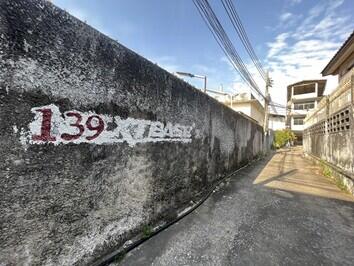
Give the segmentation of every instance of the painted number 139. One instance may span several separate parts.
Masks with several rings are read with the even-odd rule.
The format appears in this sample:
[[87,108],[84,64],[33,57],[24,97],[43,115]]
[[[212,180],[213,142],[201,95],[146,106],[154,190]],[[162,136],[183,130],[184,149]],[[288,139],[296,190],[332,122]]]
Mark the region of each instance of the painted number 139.
[[[92,140],[96,138],[103,132],[104,128],[104,122],[101,117],[97,115],[93,115],[88,117],[84,125],[82,122],[82,117],[80,113],[76,112],[66,112],[66,117],[74,120],[74,122],[70,124],[70,126],[76,128],[77,134],[62,133],[60,137],[64,140],[69,141],[75,140],[81,137],[86,129],[91,131],[95,131],[94,135],[89,136],[85,136],[87,140]],[[51,135],[52,114],[52,110],[48,108],[43,109],[39,109],[35,111],[42,113],[42,120],[40,134],[32,136],[32,140],[37,141],[56,141],[56,137]]]

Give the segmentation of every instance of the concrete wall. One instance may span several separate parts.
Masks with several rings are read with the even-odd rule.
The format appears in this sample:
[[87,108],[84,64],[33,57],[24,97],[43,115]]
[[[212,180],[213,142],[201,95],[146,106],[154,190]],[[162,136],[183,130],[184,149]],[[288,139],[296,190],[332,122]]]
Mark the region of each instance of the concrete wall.
[[323,101],[317,109],[306,118],[305,128],[303,138],[303,144],[305,153],[313,156],[325,163],[336,173],[339,180],[350,192],[354,194],[354,100],[353,96],[354,88],[354,70],[347,76],[346,80],[342,80],[338,87]]
[[0,0],[0,206],[0,261],[2,265],[42,264],[47,265],[85,265],[121,246],[128,240],[142,232],[143,228],[172,220],[194,200],[200,199],[210,186],[226,175],[231,173],[261,152],[265,144],[261,127],[124,47],[45,1],[29,0]]
[[354,164],[353,141],[353,129],[345,131],[335,133],[313,134],[306,133],[303,139],[304,151],[332,164],[354,178]]

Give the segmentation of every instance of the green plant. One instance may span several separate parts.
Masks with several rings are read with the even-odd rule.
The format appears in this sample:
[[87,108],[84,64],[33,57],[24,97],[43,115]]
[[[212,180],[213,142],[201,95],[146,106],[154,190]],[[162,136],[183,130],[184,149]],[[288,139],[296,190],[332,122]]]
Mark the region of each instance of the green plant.
[[330,178],[334,180],[337,187],[343,191],[348,192],[348,190],[342,179],[339,178],[334,176],[333,175],[331,168],[325,164],[326,163],[322,160],[321,159],[320,163],[322,171],[322,173],[325,177]]
[[148,237],[151,236],[152,232],[152,228],[148,225],[144,225],[143,228],[143,235],[144,237]]
[[326,177],[331,177],[332,175],[332,171],[330,167],[328,166],[327,165],[322,159],[320,162],[320,165],[322,170],[322,174]]
[[292,142],[296,140],[296,136],[295,135],[292,131],[288,129],[283,129],[285,130],[276,130],[274,134],[274,139],[273,146],[278,149],[285,146],[288,142]]
[[332,176],[332,172],[330,168],[328,166],[324,166],[323,171],[323,175],[327,177],[331,177]]
[[336,179],[336,183],[337,187],[339,187],[342,191],[346,191],[347,193],[348,190],[344,183],[341,179]]

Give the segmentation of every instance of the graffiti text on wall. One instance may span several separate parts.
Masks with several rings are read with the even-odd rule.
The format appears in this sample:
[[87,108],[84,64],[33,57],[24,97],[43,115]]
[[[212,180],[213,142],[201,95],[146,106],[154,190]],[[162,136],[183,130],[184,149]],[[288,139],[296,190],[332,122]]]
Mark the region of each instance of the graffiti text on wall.
[[64,144],[73,143],[77,144],[82,143],[109,144],[127,142],[131,147],[138,143],[155,142],[182,142],[187,143],[192,141],[191,136],[192,126],[185,126],[177,124],[167,123],[165,124],[158,121],[131,118],[123,119],[118,116],[113,116],[98,114],[91,112],[67,111],[62,114],[56,105],[51,104],[46,106],[36,107],[31,109],[35,116],[33,121],[29,125],[29,132],[22,131],[21,136],[21,142],[25,144],[37,144],[52,143],[56,145],[62,143]]

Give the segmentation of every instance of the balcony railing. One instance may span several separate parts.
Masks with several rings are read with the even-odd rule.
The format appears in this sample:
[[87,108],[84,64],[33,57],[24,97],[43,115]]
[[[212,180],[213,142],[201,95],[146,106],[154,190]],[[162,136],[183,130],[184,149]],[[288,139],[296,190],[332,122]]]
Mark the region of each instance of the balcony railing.
[[297,100],[311,98],[316,98],[317,96],[316,92],[312,92],[310,93],[298,94],[292,95],[292,99]]

